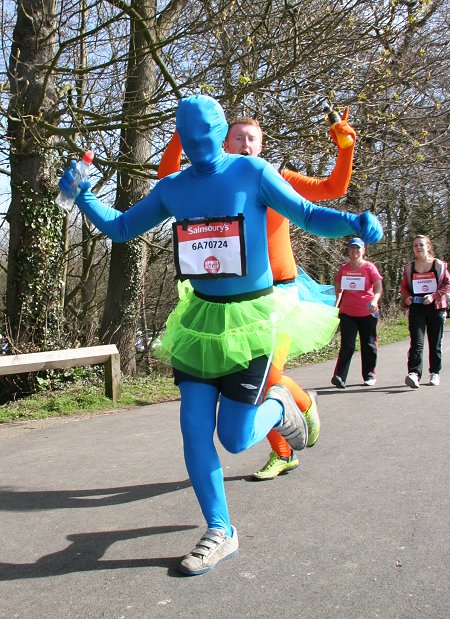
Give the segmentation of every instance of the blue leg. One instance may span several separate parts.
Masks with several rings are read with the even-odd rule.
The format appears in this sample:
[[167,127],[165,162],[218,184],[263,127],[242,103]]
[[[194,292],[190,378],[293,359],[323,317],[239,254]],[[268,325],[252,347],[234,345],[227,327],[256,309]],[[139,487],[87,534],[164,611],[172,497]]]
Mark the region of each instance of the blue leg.
[[213,442],[213,438],[216,425],[216,410],[218,398],[218,389],[211,385],[188,381],[182,381],[179,386],[181,395],[181,411],[180,420],[183,439],[185,464],[203,514],[207,522],[208,528],[213,528],[225,530],[226,535],[231,536],[232,532],[225,492],[223,472],[219,458]]
[[232,453],[239,453],[247,449],[265,438],[270,430],[281,422],[283,410],[281,403],[273,399],[269,399],[258,406],[250,404],[237,402],[221,396],[218,418],[218,437],[225,448]]

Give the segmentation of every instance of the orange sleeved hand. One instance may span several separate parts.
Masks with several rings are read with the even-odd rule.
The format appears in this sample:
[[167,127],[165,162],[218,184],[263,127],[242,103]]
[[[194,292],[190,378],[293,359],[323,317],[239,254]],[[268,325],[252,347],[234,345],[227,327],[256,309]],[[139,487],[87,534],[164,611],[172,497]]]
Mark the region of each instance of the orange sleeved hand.
[[351,137],[353,141],[353,145],[356,141],[356,133],[352,126],[347,122],[349,113],[349,107],[347,106],[344,111],[341,118],[340,122],[335,124],[331,127],[329,132],[331,137],[339,149],[338,139],[337,138],[338,134]]
[[164,152],[159,165],[157,175],[159,180],[170,174],[180,171],[182,152],[182,145],[177,131],[175,131]]
[[[315,201],[334,199],[341,197],[346,193],[351,178],[354,150],[354,143],[353,146],[342,150],[338,145],[338,154],[334,169],[328,177],[324,178],[309,177],[286,169],[282,170],[281,174],[298,193],[308,200]],[[341,122],[336,124],[330,134],[337,145],[336,136],[334,132],[337,131],[353,137],[355,144],[356,138],[356,131],[347,123],[348,113],[348,108],[346,108],[343,114]]]

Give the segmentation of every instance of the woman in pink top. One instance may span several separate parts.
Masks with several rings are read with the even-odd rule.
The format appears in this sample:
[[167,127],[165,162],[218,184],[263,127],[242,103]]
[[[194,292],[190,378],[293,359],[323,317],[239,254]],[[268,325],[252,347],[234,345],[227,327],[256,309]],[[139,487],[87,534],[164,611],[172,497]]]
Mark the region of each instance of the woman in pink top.
[[378,302],[382,292],[382,278],[376,266],[372,263],[364,259],[365,253],[365,243],[359,238],[352,238],[348,243],[349,262],[341,266],[337,274],[335,284],[337,303],[340,309],[340,325],[341,343],[334,374],[331,380],[332,384],[341,389],[346,388],[346,381],[355,347],[356,337],[359,332],[363,385],[372,386],[376,383],[377,342]]

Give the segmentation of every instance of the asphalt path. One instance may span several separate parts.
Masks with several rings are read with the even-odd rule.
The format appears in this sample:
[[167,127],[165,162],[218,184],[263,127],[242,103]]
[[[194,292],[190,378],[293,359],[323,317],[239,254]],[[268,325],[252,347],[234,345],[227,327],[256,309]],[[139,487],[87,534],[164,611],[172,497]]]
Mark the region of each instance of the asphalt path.
[[251,482],[248,475],[265,463],[270,450],[266,440],[237,457],[220,449],[230,509],[240,540],[240,554],[204,576],[185,577],[175,570],[181,556],[193,547],[206,529],[184,467],[178,418],[178,402],[147,406],[93,417],[0,425],[0,618],[5,619],[98,619],[271,617],[317,619],[385,618],[390,619],[447,619],[450,615],[450,505],[449,497],[450,373],[450,326],[447,322],[444,344],[444,367],[439,388],[423,384],[418,391],[405,387],[407,341],[380,348],[377,385],[371,389],[361,384],[359,356],[354,357],[346,391],[330,385],[334,361],[288,371],[301,385],[318,390],[322,431],[317,445],[299,454],[301,467],[270,482]]

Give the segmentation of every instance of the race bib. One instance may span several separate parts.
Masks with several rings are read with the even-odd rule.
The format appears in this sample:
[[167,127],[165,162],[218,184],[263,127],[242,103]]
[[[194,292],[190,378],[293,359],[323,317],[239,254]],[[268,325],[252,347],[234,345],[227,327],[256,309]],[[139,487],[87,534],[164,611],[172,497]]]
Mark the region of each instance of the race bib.
[[344,272],[341,279],[341,290],[360,291],[365,291],[365,276],[360,274],[361,273]]
[[243,226],[244,216],[240,214],[235,216],[178,221],[172,224],[175,266],[179,279],[183,280],[189,278],[212,278],[235,277],[246,275],[247,271],[244,234]]
[[437,282],[435,276],[433,272],[426,273],[414,273],[413,276],[412,282],[413,294],[429,294],[433,293],[437,291]]

